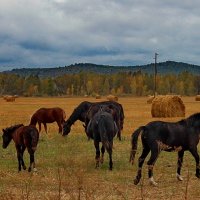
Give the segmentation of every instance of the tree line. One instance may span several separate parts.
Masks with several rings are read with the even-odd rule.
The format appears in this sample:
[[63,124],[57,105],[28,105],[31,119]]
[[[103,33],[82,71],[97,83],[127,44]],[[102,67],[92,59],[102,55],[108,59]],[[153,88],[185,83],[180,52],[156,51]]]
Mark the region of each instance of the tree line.
[[[114,94],[115,95],[130,95],[139,96],[152,95],[154,88],[154,75],[145,73],[139,72],[122,72],[110,75],[106,74],[102,74],[81,72],[76,74],[66,74],[57,77],[41,78],[37,75],[29,75],[28,77],[24,77],[14,74],[0,73],[0,94],[5,95],[10,94],[10,95],[33,96],[82,96],[87,95],[92,96],[97,94],[102,95]],[[200,93],[200,75],[195,75],[189,72],[185,71],[177,75],[175,74],[167,74],[163,75],[159,74],[157,76],[157,93],[165,95],[166,94],[175,94],[192,96]]]

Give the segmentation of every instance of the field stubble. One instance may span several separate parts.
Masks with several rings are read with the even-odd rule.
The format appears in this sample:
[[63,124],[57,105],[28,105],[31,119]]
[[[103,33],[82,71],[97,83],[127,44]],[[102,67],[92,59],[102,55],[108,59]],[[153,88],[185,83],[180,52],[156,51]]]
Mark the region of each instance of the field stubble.
[[[121,143],[116,137],[114,140],[113,159],[114,163],[114,168],[112,172],[108,170],[108,155],[105,153],[105,162],[97,171],[95,168],[95,149],[92,141],[88,141],[81,123],[77,121],[73,126],[70,134],[66,137],[62,137],[58,133],[58,128],[56,123],[48,124],[48,134],[46,135],[42,126],[39,144],[36,153],[36,164],[38,171],[37,173],[28,173],[27,171],[17,172],[17,161],[15,148],[13,142],[4,150],[2,149],[0,155],[0,199],[84,199],[93,199],[97,200],[106,199],[120,200],[145,199],[200,199],[200,181],[194,176],[195,172],[195,163],[193,158],[188,152],[185,154],[182,174],[185,180],[179,183],[175,177],[177,157],[177,153],[170,153],[162,152],[159,157],[154,168],[154,178],[158,183],[158,187],[153,187],[149,185],[147,177],[147,158],[143,167],[143,177],[141,183],[136,186],[133,183],[137,168],[137,160],[141,151],[141,145],[140,140],[136,156],[136,160],[133,166],[129,164],[130,141],[130,137],[133,131],[138,127],[156,119],[151,117],[151,105],[146,103],[147,98],[125,97],[127,98],[120,98],[119,102],[123,105],[125,116],[123,135]],[[85,100],[94,102],[101,101],[90,98],[19,98],[14,102],[6,102],[0,98],[0,129],[5,128],[11,125],[22,123],[25,125],[29,124],[30,118],[34,111],[41,107],[54,107],[58,106],[64,109],[68,117],[76,106],[81,102]],[[194,97],[182,97],[186,108],[186,117],[200,110],[200,102],[195,102]],[[180,120],[182,118],[159,118],[159,120],[172,121]],[[25,151],[25,161],[28,166],[29,160],[28,153]]]

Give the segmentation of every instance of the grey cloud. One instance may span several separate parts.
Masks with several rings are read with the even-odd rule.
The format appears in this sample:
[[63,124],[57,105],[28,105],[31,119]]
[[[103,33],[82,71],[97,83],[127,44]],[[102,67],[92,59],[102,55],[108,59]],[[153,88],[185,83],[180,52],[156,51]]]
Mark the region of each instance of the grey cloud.
[[199,41],[200,13],[199,15],[200,2],[196,0],[179,0],[175,1],[169,0],[164,1],[152,0],[78,0],[71,1],[67,0],[37,0],[33,1],[29,0],[7,0],[0,3],[0,41],[2,45],[0,47],[0,67],[5,69],[9,66],[17,67],[23,65],[23,67],[48,66],[63,66],[77,62],[91,62],[101,64],[127,65],[144,64],[152,62],[154,52],[159,51],[159,61],[171,60],[187,62],[195,64],[200,64],[199,59]]

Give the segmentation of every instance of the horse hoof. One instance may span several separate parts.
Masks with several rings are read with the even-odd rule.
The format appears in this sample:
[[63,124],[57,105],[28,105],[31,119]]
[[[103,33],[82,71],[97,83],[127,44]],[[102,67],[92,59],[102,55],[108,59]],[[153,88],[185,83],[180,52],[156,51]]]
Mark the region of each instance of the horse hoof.
[[23,170],[26,170],[26,166],[23,166]]
[[28,170],[28,172],[31,172],[31,167],[29,167]]
[[152,176],[149,180],[150,184],[150,185],[157,186],[158,185],[154,180]]
[[199,178],[200,178],[200,174],[196,174],[196,177]]
[[33,168],[33,172],[37,172],[37,168]]
[[134,179],[134,183],[136,186],[139,182],[139,181],[136,177],[136,179]]
[[183,180],[182,176],[177,173],[176,176],[179,181],[183,181]]
[[99,165],[97,165],[96,164],[95,169],[99,169]]

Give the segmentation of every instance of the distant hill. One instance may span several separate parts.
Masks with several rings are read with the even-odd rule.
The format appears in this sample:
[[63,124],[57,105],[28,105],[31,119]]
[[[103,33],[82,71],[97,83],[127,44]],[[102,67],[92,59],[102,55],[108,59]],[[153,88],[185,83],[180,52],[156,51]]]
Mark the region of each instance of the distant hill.
[[[154,73],[154,63],[149,64],[145,65],[135,66],[115,66],[103,65],[99,65],[88,63],[78,63],[80,64],[75,64],[63,67],[47,68],[26,68],[14,69],[9,71],[5,71],[1,73],[8,73],[15,74],[26,77],[32,74],[33,75],[37,75],[40,77],[52,77],[61,76],[64,74],[75,74],[81,72],[90,72],[102,74],[112,74],[120,72],[135,72],[140,71],[144,73],[148,73],[150,74]],[[157,68],[158,74],[178,74],[181,72],[186,71],[190,72],[194,74],[199,74],[200,76],[200,66],[179,62],[169,61],[165,61],[167,62],[163,62],[157,63]]]

